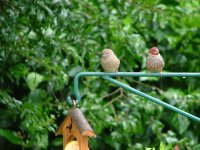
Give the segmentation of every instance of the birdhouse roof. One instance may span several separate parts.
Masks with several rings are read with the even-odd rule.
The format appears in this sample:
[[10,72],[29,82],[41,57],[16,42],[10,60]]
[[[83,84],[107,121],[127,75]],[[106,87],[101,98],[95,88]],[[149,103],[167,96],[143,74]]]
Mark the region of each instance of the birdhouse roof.
[[69,118],[70,117],[72,121],[72,123],[76,126],[79,131],[81,135],[85,136],[96,137],[95,133],[94,132],[86,119],[80,109],[76,108],[74,108],[69,111],[69,115],[65,118],[59,127],[56,132],[56,135],[62,134],[63,130],[63,126],[67,123],[67,121]]

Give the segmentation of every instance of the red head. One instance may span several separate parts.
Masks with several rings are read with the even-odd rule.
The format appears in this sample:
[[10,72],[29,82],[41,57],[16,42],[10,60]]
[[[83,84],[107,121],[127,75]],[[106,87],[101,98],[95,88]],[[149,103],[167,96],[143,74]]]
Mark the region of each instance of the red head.
[[152,47],[148,52],[148,54],[154,55],[158,55],[159,53],[159,51],[157,47]]

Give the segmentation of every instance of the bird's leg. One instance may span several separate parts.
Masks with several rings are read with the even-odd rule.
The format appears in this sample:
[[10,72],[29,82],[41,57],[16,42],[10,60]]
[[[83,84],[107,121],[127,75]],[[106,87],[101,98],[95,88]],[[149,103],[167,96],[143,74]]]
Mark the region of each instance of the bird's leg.
[[160,73],[160,77],[162,78],[162,70]]
[[118,73],[117,75],[118,71],[118,70],[115,71],[116,77],[118,77]]
[[109,75],[107,73],[109,72],[104,72],[106,77],[107,76]]
[[148,75],[150,78],[150,71],[148,71]]

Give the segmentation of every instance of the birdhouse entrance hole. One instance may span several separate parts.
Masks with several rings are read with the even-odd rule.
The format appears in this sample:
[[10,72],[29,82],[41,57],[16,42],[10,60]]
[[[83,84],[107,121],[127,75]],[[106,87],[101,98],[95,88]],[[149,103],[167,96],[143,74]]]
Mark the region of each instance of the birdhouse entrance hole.
[[67,139],[67,143],[71,142],[72,141],[76,141],[77,140],[75,136],[72,135],[68,137],[70,138]]

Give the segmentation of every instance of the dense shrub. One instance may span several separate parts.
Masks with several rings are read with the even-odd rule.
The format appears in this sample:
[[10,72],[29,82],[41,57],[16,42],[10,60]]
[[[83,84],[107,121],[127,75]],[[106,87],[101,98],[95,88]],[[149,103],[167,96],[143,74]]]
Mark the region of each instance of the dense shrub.
[[[116,54],[121,60],[120,71],[129,71],[134,72],[145,71],[145,58],[148,49],[153,46],[158,46],[166,64],[164,71],[169,72],[200,72],[200,61],[199,57],[200,49],[200,2],[196,0],[191,1],[169,0],[146,1],[138,0],[131,0],[127,1],[115,0],[108,1],[102,0],[93,1],[85,0],[81,1],[77,0],[70,1],[66,0],[39,0],[31,1],[27,0],[9,1],[5,0],[1,2],[0,21],[0,81],[0,137],[0,149],[62,149],[62,138],[54,135],[55,130],[67,114],[69,107],[66,103],[67,96],[74,98],[73,87],[74,76],[81,71],[101,71],[99,59],[102,49],[108,47],[114,50]],[[160,143],[170,144],[174,146],[178,144],[181,150],[200,149],[200,129],[199,124],[135,95],[121,89],[97,77],[88,77],[80,81],[80,89],[82,100],[79,106],[84,113],[97,135],[97,139],[90,139],[90,149],[143,149],[147,147],[159,147]],[[200,112],[200,81],[196,78],[124,78],[118,79],[121,81],[177,107],[198,116]],[[119,92],[109,97],[105,96],[115,90]],[[115,103],[107,103],[115,98]]]

